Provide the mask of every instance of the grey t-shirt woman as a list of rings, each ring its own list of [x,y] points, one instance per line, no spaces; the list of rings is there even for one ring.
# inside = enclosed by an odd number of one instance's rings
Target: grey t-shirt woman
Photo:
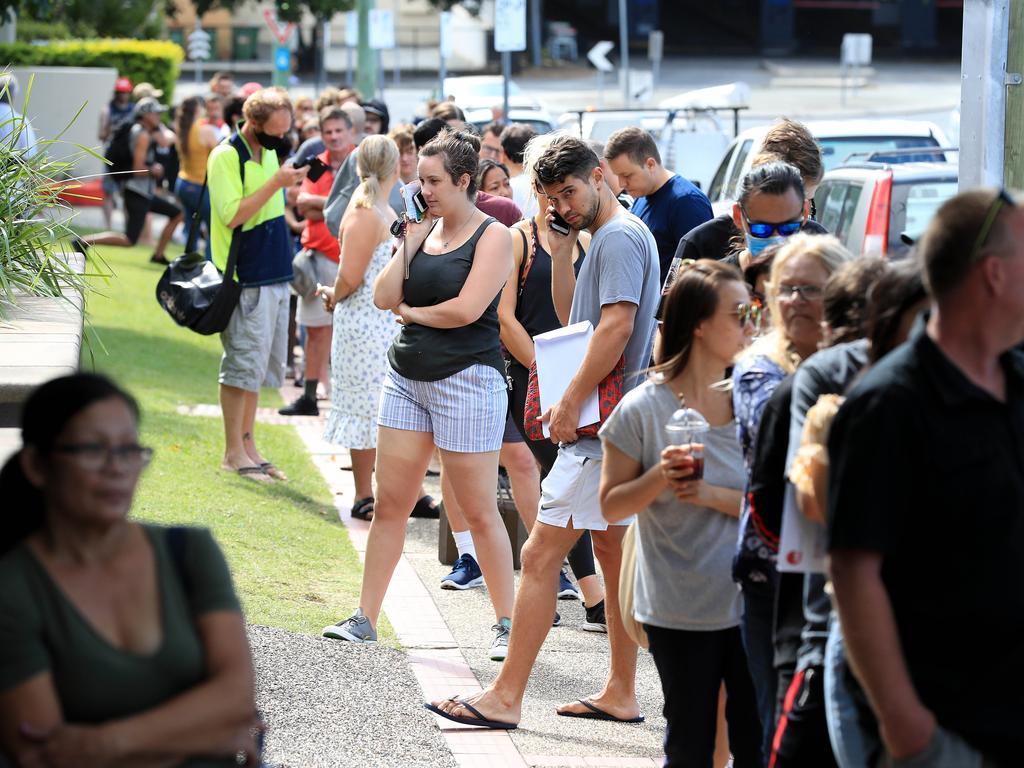
[[[681,502],[667,488],[637,518],[637,569],[634,598],[634,615],[639,622],[668,629],[696,631],[716,631],[739,626],[741,613],[740,593],[731,576],[731,562],[738,530],[738,519],[706,507]],[[627,394],[600,431],[600,438],[641,464],[644,472],[660,462],[662,450],[670,444],[664,427],[680,402],[668,386],[649,380]],[[743,459],[734,422],[712,428],[704,441],[705,451],[704,481],[716,486],[740,490],[744,487]]]

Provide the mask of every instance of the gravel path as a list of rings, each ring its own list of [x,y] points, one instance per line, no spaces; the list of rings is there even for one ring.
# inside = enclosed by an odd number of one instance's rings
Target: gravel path
[[[316,638],[279,629],[253,625],[247,628],[256,666],[257,702],[269,727],[266,740],[266,761],[290,768],[341,768],[347,766],[371,766],[382,768],[458,768],[432,716],[422,706],[422,693],[404,653],[382,646],[363,646]]]

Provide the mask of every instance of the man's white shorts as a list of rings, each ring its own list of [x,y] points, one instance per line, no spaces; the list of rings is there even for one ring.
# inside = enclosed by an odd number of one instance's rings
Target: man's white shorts
[[[577,455],[570,446],[560,448],[555,463],[541,485],[541,496],[537,520],[549,525],[565,528],[571,524],[575,530],[605,531],[609,525],[602,516],[600,508],[599,491],[601,460]],[[632,516],[613,525],[629,525],[636,517]]]

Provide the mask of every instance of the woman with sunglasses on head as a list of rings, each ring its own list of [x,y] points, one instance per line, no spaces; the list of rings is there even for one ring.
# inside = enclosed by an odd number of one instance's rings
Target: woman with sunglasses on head
[[[733,371],[733,397],[740,443],[743,451],[747,477],[733,576],[743,591],[744,607],[743,626],[744,640],[765,732],[765,755],[769,754],[772,735],[775,729],[776,693],[773,642],[774,613],[778,578],[775,563],[778,547],[778,529],[769,525],[749,497],[757,440],[765,408],[778,386],[796,370],[801,361],[817,351],[822,331],[824,287],[829,278],[850,256],[835,238],[801,233],[791,236],[775,255],[766,289],[771,326],[737,361]]]
[[[740,633],[741,599],[730,574],[745,476],[731,396],[719,386],[734,358],[749,344],[754,332],[754,314],[747,289],[735,267],[702,259],[682,269],[665,301],[662,340],[650,380],[626,395],[600,431],[604,452],[600,490],[602,514],[610,524],[637,514],[634,614],[644,625],[663,688],[667,726],[665,741],[666,766],[711,766],[714,751],[720,686],[725,685],[729,744],[737,768],[762,768],[762,730]],[[691,445],[672,445],[665,426],[682,403],[700,413],[711,426],[703,440],[703,471],[697,479]]]
[[[243,752],[248,765],[259,764],[253,668],[242,615],[226,562],[210,533],[201,529],[167,528],[128,520],[136,486],[152,452],[138,443],[138,405],[107,378],[81,373],[48,382],[32,393],[22,413],[22,447],[0,470],[0,493],[8,512],[0,529],[0,698],[0,764],[5,756],[17,765],[74,766],[232,766]]]

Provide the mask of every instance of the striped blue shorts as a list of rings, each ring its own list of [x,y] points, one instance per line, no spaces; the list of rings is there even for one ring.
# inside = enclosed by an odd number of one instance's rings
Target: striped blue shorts
[[[433,433],[435,445],[443,450],[461,453],[478,453],[500,451],[508,407],[506,380],[494,367],[481,364],[475,364],[451,376],[437,381],[419,381],[405,378],[389,366],[382,390],[378,416],[379,426],[402,430]]]

